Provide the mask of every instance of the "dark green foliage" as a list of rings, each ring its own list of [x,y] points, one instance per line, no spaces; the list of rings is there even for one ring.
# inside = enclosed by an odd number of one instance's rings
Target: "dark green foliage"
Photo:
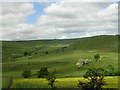
[[[31,53],[28,53],[28,56],[31,56]]]
[[[95,54],[94,57],[94,58],[97,62],[98,60],[99,62],[100,56],[99,54]]]
[[[37,52],[34,52],[34,54],[37,54]]]
[[[29,52],[24,52],[24,56],[31,56],[31,53]]]
[[[27,78],[31,77],[31,71],[30,70],[26,70],[22,73],[22,77]]]
[[[88,69],[83,77],[89,80],[89,82],[85,83],[84,83],[80,81],[79,80],[78,86],[84,88],[97,89],[97,90],[102,88],[102,86],[106,84],[104,80],[104,69],[102,68],[90,68],[92,69]]]
[[[48,76],[49,73],[47,68],[41,68],[39,72],[38,70],[38,78],[46,78],[44,77]]]
[[[117,70],[116,72],[114,68],[112,65],[108,65],[104,74],[106,76],[115,76],[119,75]]]
[[[46,51],[45,54],[48,54],[48,51]]]
[[[29,54],[26,52],[24,52],[24,56],[27,56]]]
[[[50,84],[51,88],[56,88],[54,85],[55,81],[56,83],[55,71],[51,73],[49,73],[49,75],[45,78],[48,80],[48,84],[49,86]]]

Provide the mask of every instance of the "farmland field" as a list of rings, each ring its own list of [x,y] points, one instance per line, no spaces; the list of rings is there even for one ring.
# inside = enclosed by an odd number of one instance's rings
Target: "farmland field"
[[[13,82],[12,88],[51,88],[49,87],[51,86],[47,85],[47,80],[43,79],[15,79]],[[77,88],[77,86],[78,80],[82,81],[87,82],[88,80],[81,77],[76,77],[78,78],[58,78],[56,81],[55,86],[58,88],[64,88],[62,87],[67,88]],[[105,77],[105,80],[107,84],[102,88],[118,88],[118,77]]]
[[[3,60],[2,65],[3,71],[3,87],[7,87],[9,79],[4,77],[13,77],[13,83],[12,87],[17,87],[15,88],[24,87],[45,87],[49,87],[46,83],[46,81],[42,79],[38,79],[36,73],[43,67],[47,67],[49,72],[56,71],[55,77],[59,78],[57,83],[56,81],[56,85],[59,87],[76,87],[77,83],[79,79],[85,81],[81,77],[85,74],[86,70],[93,67],[100,67],[105,68],[109,65],[111,65],[116,69],[114,70],[118,71],[118,37],[116,36],[97,36],[93,37],[84,38],[76,39],[70,39],[56,40],[58,39],[52,40],[43,40],[23,41],[3,41],[3,47],[2,45],[3,51]],[[111,88],[117,88],[118,82],[117,83],[118,79],[117,77],[106,77],[106,80],[109,84],[105,86],[106,88],[110,87]],[[78,69],[76,66],[76,64],[80,58],[83,59],[88,59],[92,62],[86,65],[85,65]],[[22,76],[22,72],[25,70],[31,70],[32,74],[35,74],[29,79],[23,79]],[[101,56],[101,60],[97,62],[93,58],[95,54],[99,54]],[[30,55],[31,56],[25,56],[24,53],[29,51]],[[37,85],[36,82],[42,82]],[[47,50],[47,54],[45,53]],[[27,82],[27,84],[23,83]],[[109,82],[114,81],[111,83]],[[69,82],[71,81],[72,83]],[[59,82],[64,82],[62,83]]]

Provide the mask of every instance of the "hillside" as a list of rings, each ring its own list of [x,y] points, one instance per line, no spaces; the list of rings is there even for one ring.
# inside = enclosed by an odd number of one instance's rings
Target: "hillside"
[[[75,77],[79,77],[83,76],[86,70],[90,68],[96,67],[100,67],[105,68],[109,65],[112,65],[117,72],[118,70],[118,37],[116,36],[94,36],[96,37],[91,37],[75,39],[53,40],[42,40],[22,41],[3,41],[3,46],[2,44],[3,52],[2,51],[3,59],[2,66],[3,84],[4,82],[3,86],[6,86],[7,82],[10,80],[9,77],[18,78],[22,78],[22,76],[21,75],[24,70],[31,70],[31,71],[33,75],[31,78],[37,78],[37,76],[36,74],[39,69],[40,71],[40,68],[47,67],[49,72],[54,71],[56,71],[56,77],[58,78]],[[84,60],[88,59],[92,61],[89,64],[85,65],[78,69],[76,65],[77,62],[82,60],[83,58]],[[100,55],[101,56],[101,60],[97,62],[93,58],[96,53]],[[24,53],[27,52],[27,55]]]
[[[72,45],[70,46],[76,49],[83,50],[96,50],[106,52],[106,51],[109,52],[117,52],[118,50],[118,36],[94,36],[96,37],[91,37],[87,38],[79,39],[79,41],[78,41]]]
[[[65,39],[57,40],[59,39],[49,40],[40,40],[24,41],[4,41],[2,42],[3,56],[3,62],[5,61],[9,61],[14,59],[15,58],[22,57],[24,56],[24,52],[28,52],[32,54],[36,52],[43,53],[41,52],[47,51],[51,53],[55,53],[57,50],[62,51],[64,48],[64,52],[66,51],[67,53],[67,51],[71,52],[76,50],[87,51],[92,50],[96,50],[105,52],[109,51],[107,52],[117,52],[118,48],[118,40],[117,36],[94,36],[96,37],[91,37],[75,39]]]

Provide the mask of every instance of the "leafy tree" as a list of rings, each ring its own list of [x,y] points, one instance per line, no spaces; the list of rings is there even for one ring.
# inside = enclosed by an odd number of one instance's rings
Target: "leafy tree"
[[[34,52],[34,54],[37,54],[37,52]]]
[[[114,76],[118,74],[116,73],[114,67],[112,65],[108,65],[106,70],[105,73],[106,76]]]
[[[78,86],[81,87],[82,85],[82,89],[83,88],[98,89],[96,90],[101,89],[102,86],[106,84],[104,80],[104,69],[102,68],[91,68],[93,69],[88,69],[83,77],[89,80],[89,82],[85,83],[84,83],[80,81],[79,80]]]
[[[31,77],[31,71],[30,70],[26,70],[22,73],[22,77],[27,78]]]
[[[27,56],[29,54],[26,52],[24,52],[24,56]]]
[[[48,54],[48,51],[46,51],[45,54]]]
[[[44,77],[48,76],[49,73],[47,68],[41,68],[39,72],[38,70],[38,78],[46,78]]]
[[[56,81],[55,72],[55,71],[51,73],[49,73],[49,75],[45,78],[48,80],[48,84],[49,86],[50,84],[51,88],[56,88],[54,85]]]
[[[99,54],[95,54],[94,57],[94,58],[97,62],[98,60],[99,62],[100,56]]]

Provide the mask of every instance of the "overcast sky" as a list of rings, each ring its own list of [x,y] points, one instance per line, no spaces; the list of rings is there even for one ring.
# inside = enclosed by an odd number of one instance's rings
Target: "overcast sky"
[[[91,2],[80,2],[80,0],[74,0],[76,2],[72,2],[73,0],[54,0],[54,4],[53,2],[49,2],[49,0],[45,0],[48,2],[6,2],[0,3],[1,5],[2,3],[2,13],[0,13],[0,21],[2,21],[1,26],[2,24],[2,32],[0,29],[0,33],[2,36],[1,40],[19,40],[48,39],[53,39],[57,38],[58,39],[77,38],[93,36],[100,35],[106,35],[117,34],[118,32],[118,5],[117,1],[111,2],[93,2],[96,0],[88,0]]]

